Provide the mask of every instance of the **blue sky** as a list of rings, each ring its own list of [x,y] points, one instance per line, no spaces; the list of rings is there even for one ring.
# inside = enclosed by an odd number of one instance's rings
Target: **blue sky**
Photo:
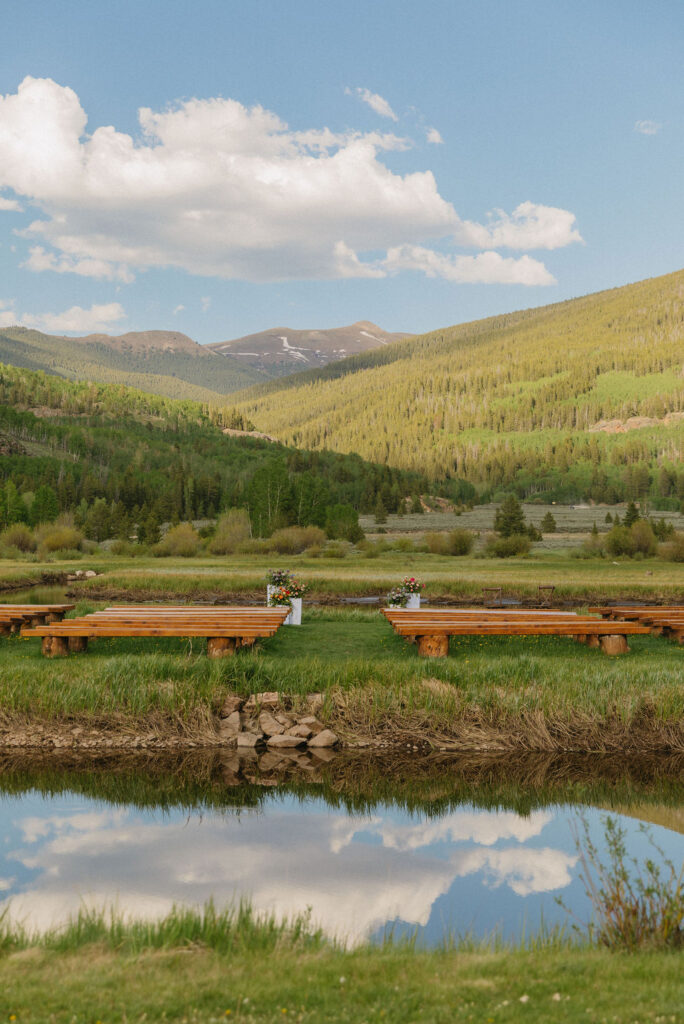
[[[340,0],[335,6],[301,0],[105,2],[24,0],[2,14],[5,55],[0,73],[0,324],[19,322],[58,334],[176,328],[203,342],[220,341],[273,326],[328,327],[368,318],[389,330],[419,331],[559,300],[682,268],[682,168],[684,164],[684,5],[678,0],[644,3],[627,0],[427,0],[422,3]]]

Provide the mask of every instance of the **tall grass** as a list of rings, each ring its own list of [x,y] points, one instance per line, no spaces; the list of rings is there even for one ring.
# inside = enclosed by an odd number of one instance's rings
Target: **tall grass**
[[[626,830],[609,814],[603,820],[607,859],[603,861],[591,837],[586,817],[581,817],[581,828],[575,837],[581,868],[581,880],[594,910],[594,919],[586,925],[585,934],[589,941],[612,949],[633,952],[640,949],[680,949],[684,947],[684,864],[678,869],[655,842],[648,828],[642,823],[639,829],[647,836],[651,849],[662,859],[662,867],[650,856],[641,865],[633,858],[628,859],[625,840]]]

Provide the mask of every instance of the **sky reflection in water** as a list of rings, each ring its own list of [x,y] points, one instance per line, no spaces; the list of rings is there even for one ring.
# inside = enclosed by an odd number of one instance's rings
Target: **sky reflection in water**
[[[498,927],[506,937],[537,930],[542,918],[547,926],[567,919],[554,900],[558,895],[583,919],[590,911],[580,882],[571,822],[578,820],[578,809],[568,806],[540,809],[525,817],[512,811],[488,811],[466,805],[433,819],[380,804],[370,815],[350,815],[319,797],[304,801],[275,794],[258,811],[224,812],[140,811],[78,796],[46,799],[34,793],[0,801],[0,910],[9,903],[11,918],[39,930],[60,923],[84,905],[100,907],[114,903],[124,913],[157,918],[177,903],[200,905],[212,897],[218,906],[246,895],[257,909],[288,916],[311,908],[312,919],[328,933],[353,943],[382,935],[389,926],[396,935],[417,931],[421,942],[437,944],[449,933],[483,935]],[[651,833],[675,864],[683,862],[684,836],[655,826]],[[642,859],[650,850],[635,821],[623,817],[632,856]],[[586,811],[594,839],[602,837],[601,813]]]

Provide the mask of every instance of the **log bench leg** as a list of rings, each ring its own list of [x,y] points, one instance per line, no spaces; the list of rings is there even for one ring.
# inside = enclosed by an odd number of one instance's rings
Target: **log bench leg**
[[[58,622],[62,621],[64,617],[64,612],[50,612],[46,613],[44,620],[46,624]]]
[[[445,635],[423,635],[417,637],[418,649],[419,656],[427,657],[445,657],[448,655],[449,637]]]
[[[625,635],[619,635],[605,634],[600,637],[600,645],[603,652],[609,655],[616,655],[628,652],[629,648],[627,640]]]
[[[69,652],[69,645],[67,637],[59,636],[44,636],[42,639],[42,652],[44,656],[50,658],[67,656]]]
[[[586,641],[587,645],[591,648],[598,648],[601,646],[601,642],[600,637],[596,634],[587,634]]]
[[[207,640],[207,656],[210,658],[218,658],[230,656],[234,654],[236,649],[236,642],[235,638],[227,637],[209,637]]]
[[[69,652],[77,653],[86,652],[88,648],[88,636],[72,636],[68,638],[68,646]]]

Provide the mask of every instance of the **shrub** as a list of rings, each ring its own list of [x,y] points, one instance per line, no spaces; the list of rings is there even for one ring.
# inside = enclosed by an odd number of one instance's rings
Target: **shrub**
[[[663,558],[669,561],[679,563],[684,562],[684,533],[680,532],[675,534],[672,540],[660,546],[660,553]]]
[[[171,528],[155,548],[154,554],[158,556],[193,557],[197,555],[202,541],[190,522],[185,522]]]
[[[349,546],[343,542],[339,541],[329,541],[323,551],[323,556],[326,558],[342,559],[348,556],[349,550]]]
[[[638,554],[642,556],[653,556],[657,550],[657,542],[651,526],[646,520],[638,519],[630,526],[622,525],[613,527],[606,536],[605,542],[608,552],[613,556],[626,556],[633,557]]]
[[[219,555],[235,553],[239,546],[251,538],[251,525],[248,510],[235,508],[223,514],[218,521],[215,532],[208,545],[208,549],[211,554]]]
[[[276,530],[269,540],[270,549],[280,554],[300,554],[307,548],[313,546],[322,546],[326,540],[326,533],[318,527],[314,526],[301,527],[297,526],[292,526]]]
[[[531,545],[529,538],[525,535],[519,534],[515,534],[509,537],[493,538],[487,541],[485,550],[486,554],[490,557],[504,558],[521,555],[525,555],[529,553]]]
[[[590,834],[586,818],[581,818],[581,831],[576,830],[575,839],[581,867],[580,878],[594,911],[595,920],[587,924],[588,938],[600,945],[632,952],[642,949],[662,949],[681,950],[684,945],[684,866],[678,869],[653,839],[649,828],[641,825],[640,830],[662,862],[662,867],[654,856],[647,856],[642,865],[627,857],[626,842],[627,832],[612,816],[602,817],[607,860],[602,861]]]
[[[475,539],[474,534],[470,531],[461,529],[457,529],[450,532],[449,536],[450,546],[450,554],[454,556],[464,556],[470,554],[473,548]]]
[[[400,537],[395,540],[393,546],[395,550],[406,553],[414,551],[414,544],[410,537]]]
[[[427,532],[424,536],[424,540],[430,553],[443,555],[447,555],[451,553],[450,547],[449,536],[446,532]]]
[[[624,555],[633,556],[635,549],[630,528],[626,526],[621,525],[619,526],[614,526],[607,534],[605,538],[605,545],[608,553],[614,557]]]
[[[66,550],[80,550],[84,537],[83,533],[72,524],[67,521],[57,521],[56,523],[37,527],[35,533],[35,539],[41,552],[50,553]]]
[[[115,539],[110,545],[109,549],[112,554],[116,555],[132,557],[140,548],[129,541],[127,541],[120,539]]]
[[[36,541],[30,529],[25,525],[21,523],[15,523],[4,530],[0,536],[0,546],[5,547],[12,547],[17,549],[21,552],[30,552],[36,549]]]
[[[655,556],[657,549],[657,541],[653,530],[650,524],[645,519],[639,519],[629,528],[634,546],[635,554],[641,554],[647,557]]]

